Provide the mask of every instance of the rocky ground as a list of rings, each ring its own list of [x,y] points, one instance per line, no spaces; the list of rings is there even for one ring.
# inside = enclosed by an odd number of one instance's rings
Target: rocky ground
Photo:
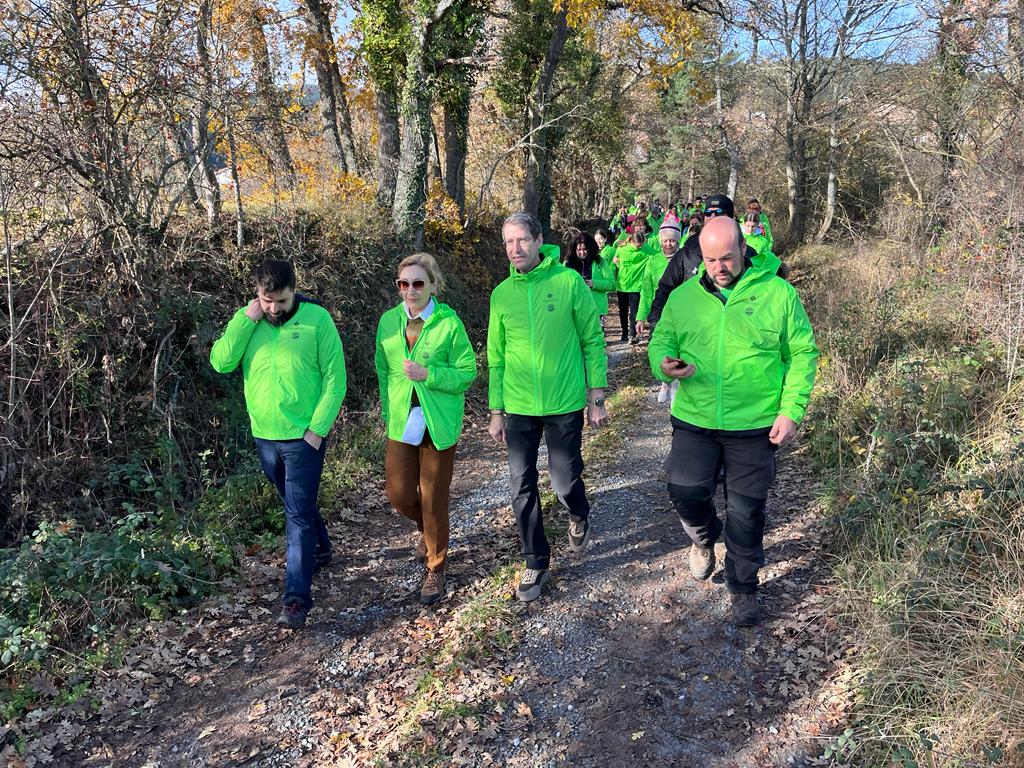
[[[711,582],[693,582],[684,559],[689,542],[664,492],[663,467],[670,436],[667,406],[656,403],[656,386],[627,387],[628,382],[646,382],[644,351],[615,342],[609,348],[623,402],[617,437],[590,447],[588,478],[595,534],[584,556],[572,556],[565,543],[565,514],[550,514],[554,576],[541,599],[525,607],[514,600],[516,532],[511,517],[503,450],[489,442],[481,423],[468,424],[456,469],[448,598],[430,609],[417,604],[421,573],[412,556],[411,526],[388,508],[379,490],[330,513],[336,559],[317,579],[308,629],[293,633],[274,626],[283,561],[279,552],[254,552],[241,577],[220,596],[180,619],[150,626],[145,640],[129,651],[123,668],[104,677],[93,705],[33,712],[39,735],[15,764],[168,768],[175,766],[369,766],[373,765],[572,766],[804,766],[829,764],[820,754],[843,727],[850,704],[847,642],[838,632],[820,552],[821,536],[813,500],[819,490],[797,448],[781,452],[779,475],[769,509],[768,567],[762,572],[764,623],[740,630],[731,625],[720,565]]]

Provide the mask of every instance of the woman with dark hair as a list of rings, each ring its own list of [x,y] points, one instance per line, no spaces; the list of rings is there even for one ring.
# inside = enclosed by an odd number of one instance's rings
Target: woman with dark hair
[[[615,288],[614,270],[611,262],[602,258],[597,241],[589,233],[581,232],[570,243],[564,258],[565,265],[581,274],[590,289],[599,313],[602,317],[609,312],[607,293]]]

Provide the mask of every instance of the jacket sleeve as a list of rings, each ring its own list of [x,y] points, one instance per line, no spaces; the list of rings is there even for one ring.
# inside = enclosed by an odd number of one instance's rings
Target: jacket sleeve
[[[236,369],[243,357],[248,344],[257,325],[252,319],[247,316],[244,307],[236,311],[226,327],[224,333],[216,340],[211,349],[210,360],[212,366],[218,373],[228,373]]]
[[[672,291],[685,281],[685,272],[683,262],[683,251],[681,248],[672,258],[660,279],[650,309],[647,320],[653,324],[658,322],[667,300]]]
[[[375,368],[378,381],[381,405],[381,414],[385,427],[388,423],[389,403],[389,384],[390,366],[383,345],[383,331],[384,321],[383,316],[378,324],[375,340]]]
[[[648,355],[652,373],[658,381],[671,382],[672,378],[667,376],[661,369],[661,363],[664,357],[679,357],[678,335],[676,331],[676,325],[677,319],[672,307],[668,307],[656,325],[648,346]]]
[[[505,351],[506,341],[503,320],[500,314],[496,311],[494,293],[492,293],[490,302],[487,341],[487,360],[489,376],[488,383],[488,407],[493,410],[504,409],[503,386],[503,381],[505,366]]]
[[[454,321],[454,328],[450,336],[450,344],[448,364],[428,366],[428,376],[424,383],[427,388],[450,394],[460,394],[466,391],[475,379],[477,374],[476,358],[463,323],[456,317]]]
[[[806,411],[815,379],[817,362],[820,355],[809,319],[799,297],[794,289],[790,289],[788,303],[785,335],[782,341],[781,351],[786,373],[783,383],[779,412],[798,423],[802,421]]]
[[[588,388],[607,388],[607,373],[608,363],[605,347],[605,339],[596,305],[588,288],[581,278],[572,280],[573,292],[573,316],[575,327],[581,343],[584,360]]]
[[[608,293],[614,289],[613,264],[602,257],[602,261],[597,265],[597,269],[592,272],[592,290],[602,293]]]
[[[654,295],[657,289],[657,283],[653,280],[656,273],[653,269],[651,259],[645,266],[645,269],[641,289],[640,302],[636,318],[639,321],[647,321],[650,313]]]
[[[336,327],[330,315],[326,311],[317,328],[318,360],[321,373],[321,394],[312,416],[308,429],[322,437],[329,433],[339,413],[347,388],[347,378],[342,343]]]

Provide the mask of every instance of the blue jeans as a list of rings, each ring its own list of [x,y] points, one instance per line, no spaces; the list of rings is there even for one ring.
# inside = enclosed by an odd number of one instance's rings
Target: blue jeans
[[[255,438],[262,468],[267,477],[273,482],[284,502],[286,527],[286,571],[283,601],[299,600],[307,610],[312,606],[311,585],[317,557],[323,558],[330,554],[331,547],[327,531],[317,505],[317,499],[326,448],[326,439],[318,451],[302,439],[280,441]]]

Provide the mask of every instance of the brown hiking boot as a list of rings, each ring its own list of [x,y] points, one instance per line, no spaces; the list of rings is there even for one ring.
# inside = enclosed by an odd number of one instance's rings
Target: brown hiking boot
[[[745,594],[733,593],[731,596],[731,605],[733,622],[738,626],[745,627],[757,625],[760,621],[760,608],[759,603],[755,594]]]
[[[708,579],[711,575],[715,566],[715,556],[713,547],[704,548],[700,547],[696,544],[692,544],[689,553],[689,569],[694,579],[702,581]]]
[[[436,603],[444,596],[445,590],[445,575],[443,570],[441,571],[427,571],[424,580],[420,595],[420,602],[425,605],[430,605]]]
[[[423,533],[416,533],[415,553],[415,557],[418,562],[425,562],[427,555],[425,540]]]

